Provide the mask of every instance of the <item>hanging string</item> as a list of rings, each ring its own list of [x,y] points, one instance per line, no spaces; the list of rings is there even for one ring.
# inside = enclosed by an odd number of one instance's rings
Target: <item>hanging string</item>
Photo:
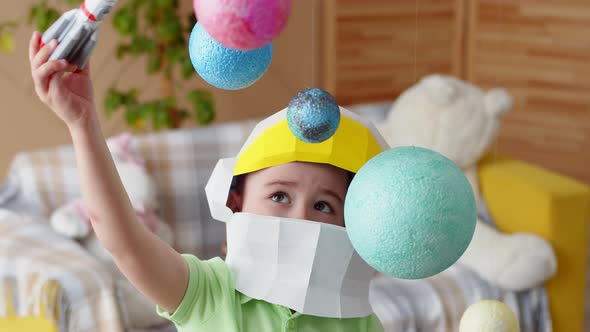
[[[505,0],[502,0],[499,4],[498,17],[499,23],[499,27],[503,27],[504,21],[504,15],[503,15]],[[498,159],[498,155],[500,142],[499,141],[499,137],[497,136],[494,143],[493,148],[493,163],[496,163]],[[495,84],[494,88],[499,87],[499,80],[497,76],[494,76],[494,84]]]
[[[417,54],[418,36],[419,16],[419,0],[416,0],[415,21],[415,28],[414,49],[414,73],[413,82],[417,82]]]
[[[312,21],[311,38],[312,46],[311,50],[312,50],[311,54],[312,60],[312,87],[315,87],[315,72],[316,50],[315,36],[316,28],[316,1],[312,0]]]
[[[305,78],[303,78],[303,86],[306,90],[315,86],[315,71],[316,49],[315,45],[316,19],[316,12],[315,8],[316,4],[316,0],[311,0],[311,31],[311,52],[309,53],[311,56],[311,71],[312,77],[310,82]],[[299,87],[294,88],[286,81],[282,78],[280,74],[275,74],[270,76],[282,87],[293,96],[295,91],[304,90]],[[297,83],[298,85],[302,83]]]

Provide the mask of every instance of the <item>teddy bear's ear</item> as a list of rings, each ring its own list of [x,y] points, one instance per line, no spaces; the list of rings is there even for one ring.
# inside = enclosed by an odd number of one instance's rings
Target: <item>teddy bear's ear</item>
[[[129,147],[132,138],[132,134],[128,132],[123,132],[116,137],[116,139],[120,146],[122,150],[127,151],[129,151],[130,147],[130,145]]]
[[[485,108],[489,115],[501,115],[511,110],[513,102],[512,96],[504,89],[499,88],[490,90],[485,94]]]
[[[454,78],[448,76],[438,75],[431,75],[426,77],[422,80],[420,84],[423,88],[430,100],[437,105],[445,105],[449,104],[457,97],[458,91],[455,80]]]

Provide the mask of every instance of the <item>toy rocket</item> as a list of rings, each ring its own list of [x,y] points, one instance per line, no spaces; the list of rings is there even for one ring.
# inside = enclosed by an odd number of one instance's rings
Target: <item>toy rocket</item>
[[[59,43],[49,60],[55,60],[66,59],[69,63],[77,65],[80,69],[85,67],[98,39],[98,30],[100,23],[107,14],[110,12],[118,0],[85,0],[82,4],[80,8],[71,10],[65,13],[52,25],[44,33],[41,41],[42,45],[49,43],[52,39],[56,39]]]

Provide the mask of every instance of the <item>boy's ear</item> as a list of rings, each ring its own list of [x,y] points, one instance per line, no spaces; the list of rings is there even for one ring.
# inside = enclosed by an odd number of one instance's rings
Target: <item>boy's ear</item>
[[[242,205],[242,196],[236,191],[231,191],[229,195],[227,205],[234,213],[239,212],[241,211]]]

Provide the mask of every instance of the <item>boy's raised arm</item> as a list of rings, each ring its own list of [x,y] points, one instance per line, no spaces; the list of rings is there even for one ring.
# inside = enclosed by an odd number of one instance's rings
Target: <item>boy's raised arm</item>
[[[150,299],[168,312],[174,312],[182,299],[188,283],[188,268],[180,254],[142,226],[138,221],[120,179],[100,128],[94,105],[92,87],[87,66],[82,72],[72,73],[76,68],[62,61],[46,61],[57,44],[55,41],[43,47],[39,47],[40,33],[35,33],[31,39],[30,50],[30,59],[35,89],[41,100],[53,110],[67,125],[73,141],[80,178],[83,197],[90,210],[93,228],[102,245],[111,253],[117,266],[135,287]]]

